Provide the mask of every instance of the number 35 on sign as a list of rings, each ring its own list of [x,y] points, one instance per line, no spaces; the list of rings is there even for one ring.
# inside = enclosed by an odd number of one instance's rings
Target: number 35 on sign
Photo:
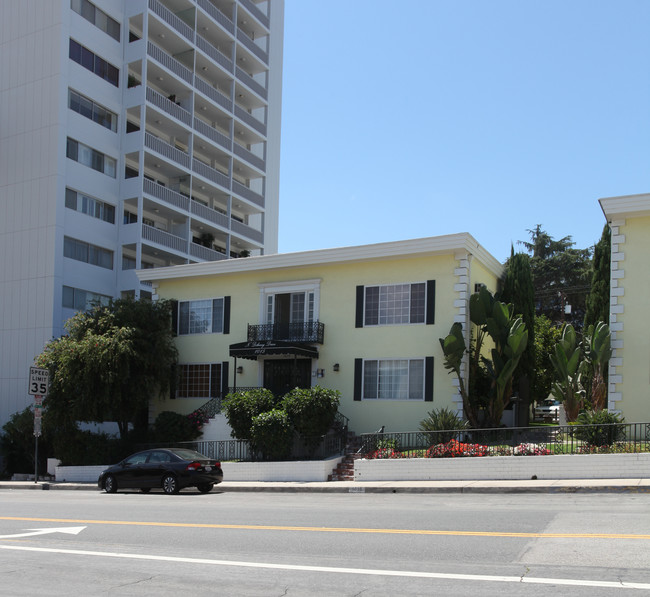
[[[49,383],[49,370],[35,367],[30,367],[29,389],[28,394],[33,395],[38,395],[43,396],[47,395]]]

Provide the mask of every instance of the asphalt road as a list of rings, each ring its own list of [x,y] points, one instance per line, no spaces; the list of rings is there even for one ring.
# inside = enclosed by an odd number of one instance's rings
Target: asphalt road
[[[554,595],[585,596],[650,594],[650,494],[513,495],[218,493],[202,494],[187,492],[172,497],[156,493],[43,492],[8,490],[0,492],[0,589],[3,596],[42,595],[223,595],[227,596],[378,595]]]

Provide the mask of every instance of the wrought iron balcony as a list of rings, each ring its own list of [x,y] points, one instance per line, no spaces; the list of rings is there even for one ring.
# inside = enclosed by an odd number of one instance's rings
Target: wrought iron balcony
[[[324,334],[324,324],[320,322],[316,321],[314,322],[280,323],[270,324],[248,325],[248,342],[255,342],[275,340],[291,342],[316,343],[323,344]]]

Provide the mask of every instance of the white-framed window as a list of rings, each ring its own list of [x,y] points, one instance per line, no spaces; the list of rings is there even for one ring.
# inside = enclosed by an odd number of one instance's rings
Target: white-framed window
[[[80,289],[67,286],[63,286],[62,307],[69,308],[79,311],[87,311],[97,305],[107,306],[112,298],[109,296]]]
[[[416,359],[387,359],[363,360],[363,388],[362,399],[367,400],[424,400],[425,372],[425,359],[420,358]]]
[[[117,132],[117,115],[89,98],[69,88],[69,101],[68,105],[70,109],[114,132]]]
[[[314,322],[318,321],[319,310],[320,280],[306,280],[294,282],[282,283],[260,284],[261,297],[260,322],[265,324],[282,323],[280,324]]]
[[[109,16],[103,11],[97,7],[88,0],[71,0],[70,5],[73,10],[94,25],[114,39],[119,42],[120,40],[120,24],[114,19]]]
[[[116,160],[82,143],[70,138],[67,138],[66,156],[70,159],[107,175],[116,179]]]
[[[369,286],[365,286],[364,307],[364,326],[375,326],[405,324],[425,324],[426,308],[426,282],[415,283]]]
[[[178,334],[183,335],[212,333],[224,333],[224,298],[185,301],[178,302]]]
[[[196,364],[179,364],[179,381],[176,393],[176,398],[196,398],[209,399],[221,396],[221,387],[222,365],[219,363],[198,363]]]
[[[112,224],[115,224],[115,206],[97,199],[81,193],[69,188],[66,188],[65,204],[67,208],[77,211]]]
[[[107,269],[113,270],[113,252],[98,246],[66,236],[64,239],[64,257],[70,258],[79,261],[98,266]]]

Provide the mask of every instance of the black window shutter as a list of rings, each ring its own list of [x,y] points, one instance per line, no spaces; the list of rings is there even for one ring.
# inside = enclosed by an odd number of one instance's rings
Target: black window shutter
[[[229,388],[229,363],[230,362],[226,361],[221,364],[222,369],[221,372],[221,397],[224,398],[228,394]]]
[[[434,386],[434,357],[425,357],[425,383],[424,398],[425,402],[433,402]]]
[[[364,327],[363,326],[364,296],[364,286],[356,286],[356,304],[355,327],[358,328]]]
[[[427,284],[426,314],[426,324],[429,325],[435,324],[435,302],[436,280],[428,280],[426,284]]]
[[[360,358],[356,358],[354,366],[354,393],[353,397],[354,401],[361,401],[362,395],[363,368],[363,360]]]
[[[223,316],[224,320],[223,325],[223,334],[230,334],[230,323],[231,301],[231,296],[224,296],[224,309]]]
[[[172,333],[175,337],[178,333],[178,301],[174,300],[170,300],[171,310],[171,317]]]

